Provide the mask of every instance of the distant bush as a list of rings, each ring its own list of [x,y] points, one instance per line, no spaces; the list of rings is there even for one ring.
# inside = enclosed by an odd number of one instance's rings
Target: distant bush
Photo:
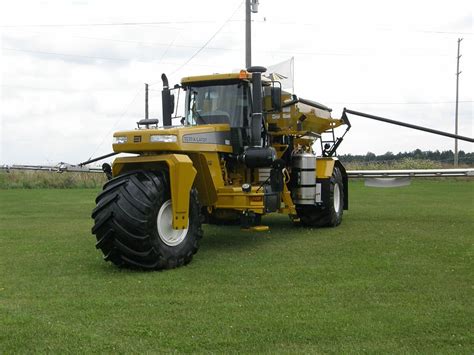
[[[368,152],[364,155],[357,155],[347,154],[339,155],[340,160],[347,163],[358,162],[386,162],[399,161],[406,158],[411,158],[417,160],[426,160],[439,162],[446,165],[453,165],[454,159],[454,152],[450,150],[444,151],[423,151],[419,149],[416,149],[410,152],[401,152],[397,153],[387,152],[385,154],[377,155],[371,152]],[[470,167],[474,166],[474,152],[465,152],[461,149],[459,152],[459,165],[465,167]]]
[[[0,189],[25,189],[48,188],[70,189],[73,188],[100,188],[106,181],[105,174],[95,173],[72,173],[66,172],[62,173],[43,171],[23,171],[13,170],[8,172],[4,171],[0,171]]]
[[[345,164],[346,169],[351,170],[388,170],[421,169],[440,169],[444,166],[439,162],[424,159],[404,158],[399,160],[380,162],[349,162]]]

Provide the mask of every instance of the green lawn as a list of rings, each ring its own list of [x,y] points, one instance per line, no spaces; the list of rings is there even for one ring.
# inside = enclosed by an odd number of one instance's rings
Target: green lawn
[[[472,353],[474,348],[474,267],[473,263],[474,219],[474,183],[454,181],[415,181],[410,187],[391,189],[365,188],[361,182],[351,182],[350,207],[341,226],[333,229],[308,229],[292,226],[286,216],[274,216],[263,219],[272,230],[261,233],[241,232],[238,227],[206,226],[201,248],[191,264],[185,267],[165,272],[141,272],[122,270],[102,261],[102,256],[94,247],[90,215],[97,191],[92,189],[54,190],[0,190],[0,353],[63,352],[143,352],[344,353],[352,352],[387,353]]]

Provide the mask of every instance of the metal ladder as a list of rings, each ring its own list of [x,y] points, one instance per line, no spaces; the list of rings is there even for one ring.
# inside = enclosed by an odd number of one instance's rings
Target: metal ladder
[[[333,128],[321,133],[320,141],[321,145],[321,151],[323,156],[331,156],[335,154],[336,154],[336,150],[333,151],[332,147],[333,148],[336,142],[336,138],[334,128]],[[324,148],[326,144],[329,144],[328,148]]]

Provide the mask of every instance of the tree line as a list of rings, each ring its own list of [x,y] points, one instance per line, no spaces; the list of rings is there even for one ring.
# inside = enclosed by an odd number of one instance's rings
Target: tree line
[[[364,155],[343,154],[338,156],[342,162],[389,162],[401,160],[407,158],[436,161],[442,163],[450,163],[454,161],[454,152],[451,150],[441,151],[437,150],[433,151],[423,151],[418,149],[408,152],[400,152],[395,154],[390,151],[380,155],[377,155],[371,152],[368,152]],[[474,164],[474,152],[469,152],[467,153],[461,150],[458,153],[460,164]]]

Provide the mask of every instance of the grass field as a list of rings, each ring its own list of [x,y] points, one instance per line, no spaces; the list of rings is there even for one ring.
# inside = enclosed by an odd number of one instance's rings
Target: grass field
[[[285,215],[263,219],[272,229],[261,234],[240,232],[239,228],[207,226],[200,250],[189,266],[165,272],[137,272],[119,269],[103,261],[90,232],[92,222],[90,215],[97,189],[49,190],[0,190],[0,353],[64,352],[143,352],[344,353],[354,352],[385,353],[472,353],[474,348],[474,267],[473,263],[474,183],[454,181],[415,181],[411,186],[397,189],[366,189],[361,182],[351,182],[350,207],[341,226],[333,229],[307,229],[292,226]]]

